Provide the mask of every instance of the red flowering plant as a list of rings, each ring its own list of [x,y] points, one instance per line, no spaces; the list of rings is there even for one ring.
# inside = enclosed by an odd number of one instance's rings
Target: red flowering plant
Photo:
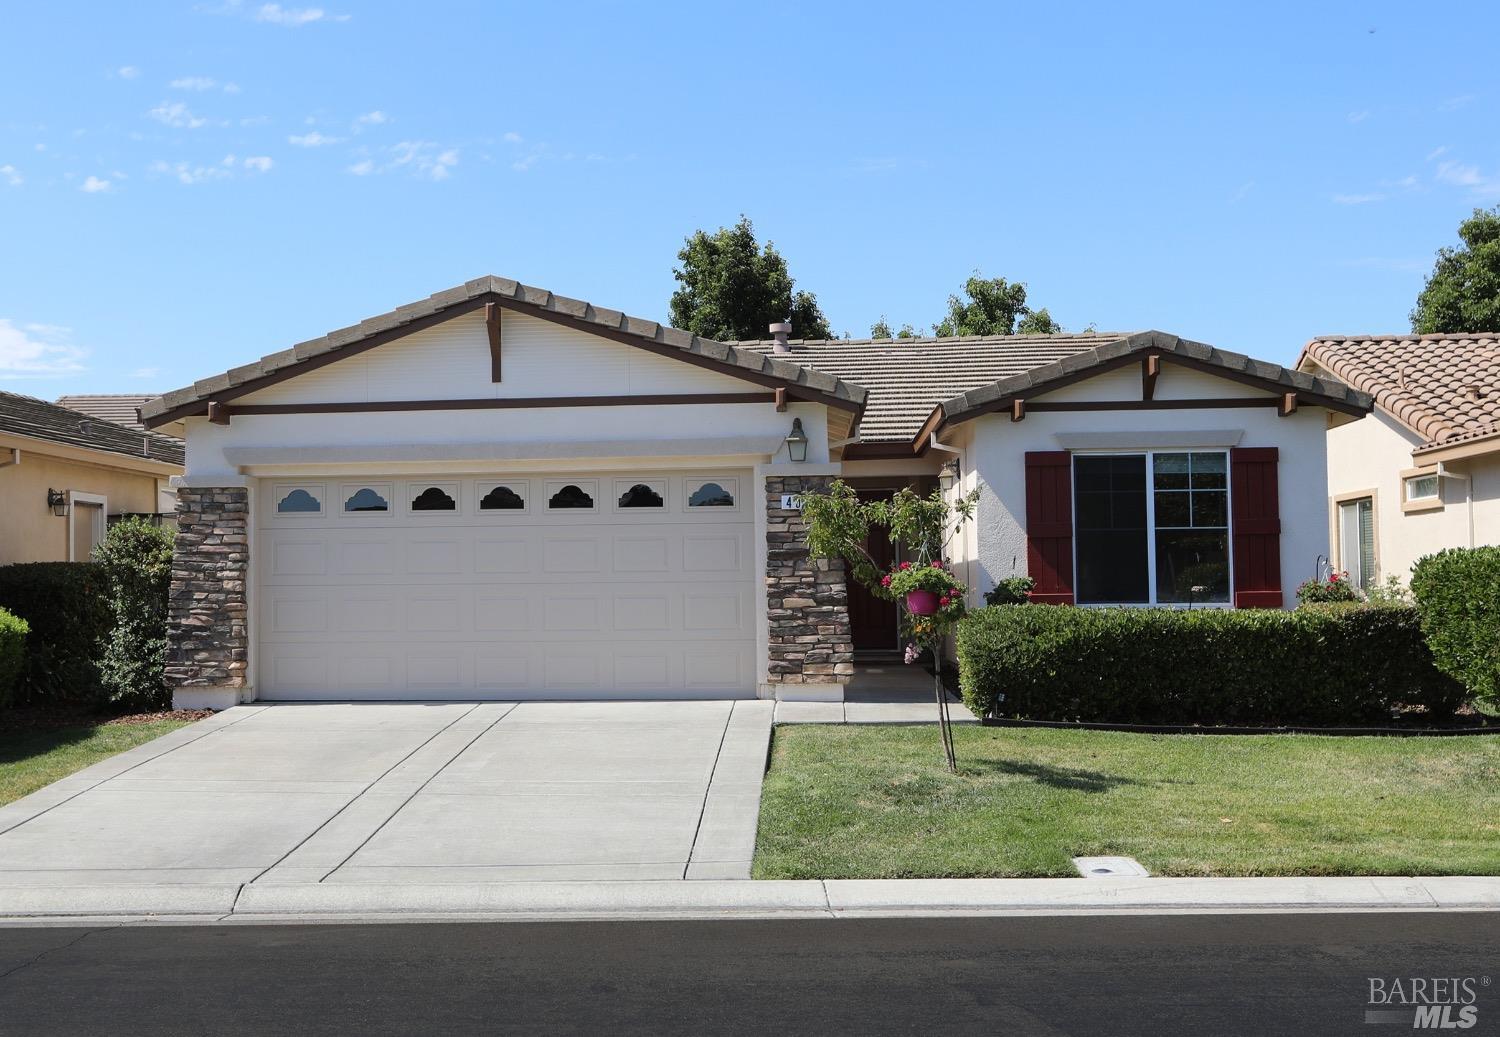
[[[934,561],[924,565],[915,565],[910,562],[902,562],[882,578],[881,584],[892,596],[903,600],[914,591],[925,591],[938,596],[938,612],[921,618],[936,618],[940,616],[948,623],[956,622],[964,613],[964,599],[966,588],[942,561]]]
[[[1347,572],[1330,571],[1326,579],[1311,579],[1303,582],[1296,590],[1296,597],[1299,604],[1331,602],[1352,602],[1361,600],[1359,592],[1349,580]]]

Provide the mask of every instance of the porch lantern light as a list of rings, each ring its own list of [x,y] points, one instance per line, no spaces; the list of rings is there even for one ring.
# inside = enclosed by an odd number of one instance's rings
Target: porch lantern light
[[[945,495],[952,491],[958,478],[959,472],[959,464],[957,459],[950,459],[942,465],[939,474],[939,485]]]
[[[56,517],[65,517],[68,512],[68,504],[65,492],[48,488],[47,493],[47,504]]]
[[[809,439],[804,430],[800,417],[794,418],[792,428],[785,440],[790,461],[797,463],[806,462]]]

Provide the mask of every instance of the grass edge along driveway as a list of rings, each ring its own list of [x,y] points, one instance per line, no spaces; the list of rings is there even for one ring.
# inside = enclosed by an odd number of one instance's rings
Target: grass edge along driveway
[[[187,720],[163,719],[140,723],[83,722],[75,726],[0,732],[0,807],[102,760],[185,726]]]
[[[949,775],[942,765],[937,732],[932,726],[777,726],[762,799],[754,872],[755,878],[1077,877],[1069,857],[1110,854],[1134,856],[1154,875],[1198,876],[1500,874],[1500,736],[1368,738],[1291,735],[1253,736],[1167,735],[974,727],[955,729],[961,774]]]

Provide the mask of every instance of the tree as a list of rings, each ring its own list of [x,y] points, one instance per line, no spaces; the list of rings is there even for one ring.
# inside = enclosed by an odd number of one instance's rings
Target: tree
[[[1500,205],[1490,210],[1474,209],[1472,216],[1459,225],[1458,234],[1463,243],[1460,247],[1443,247],[1410,315],[1413,331],[1420,334],[1500,331]]]
[[[910,339],[919,337],[916,330],[910,323],[903,324],[900,329],[893,334],[891,328],[883,314],[870,328],[870,338],[875,339]]]
[[[743,215],[733,228],[722,228],[711,235],[700,229],[688,238],[677,256],[682,265],[672,272],[681,286],[672,294],[669,305],[672,326],[715,340],[764,339],[770,323],[791,320],[793,337],[809,339],[833,338],[829,325],[812,293],[796,290],[785,260],[768,240],[762,250],[749,219]]]
[[[981,335],[1052,334],[1060,332],[1062,328],[1045,309],[1033,310],[1027,305],[1026,286],[1021,282],[1010,283],[1001,277],[986,279],[977,271],[963,285],[968,302],[955,295],[948,298],[948,315],[932,329],[937,337]]]

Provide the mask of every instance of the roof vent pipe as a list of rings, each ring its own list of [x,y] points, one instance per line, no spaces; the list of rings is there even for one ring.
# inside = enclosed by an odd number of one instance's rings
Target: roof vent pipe
[[[773,354],[786,354],[790,352],[789,337],[792,327],[790,321],[784,321],[769,324],[769,330],[773,338]]]

